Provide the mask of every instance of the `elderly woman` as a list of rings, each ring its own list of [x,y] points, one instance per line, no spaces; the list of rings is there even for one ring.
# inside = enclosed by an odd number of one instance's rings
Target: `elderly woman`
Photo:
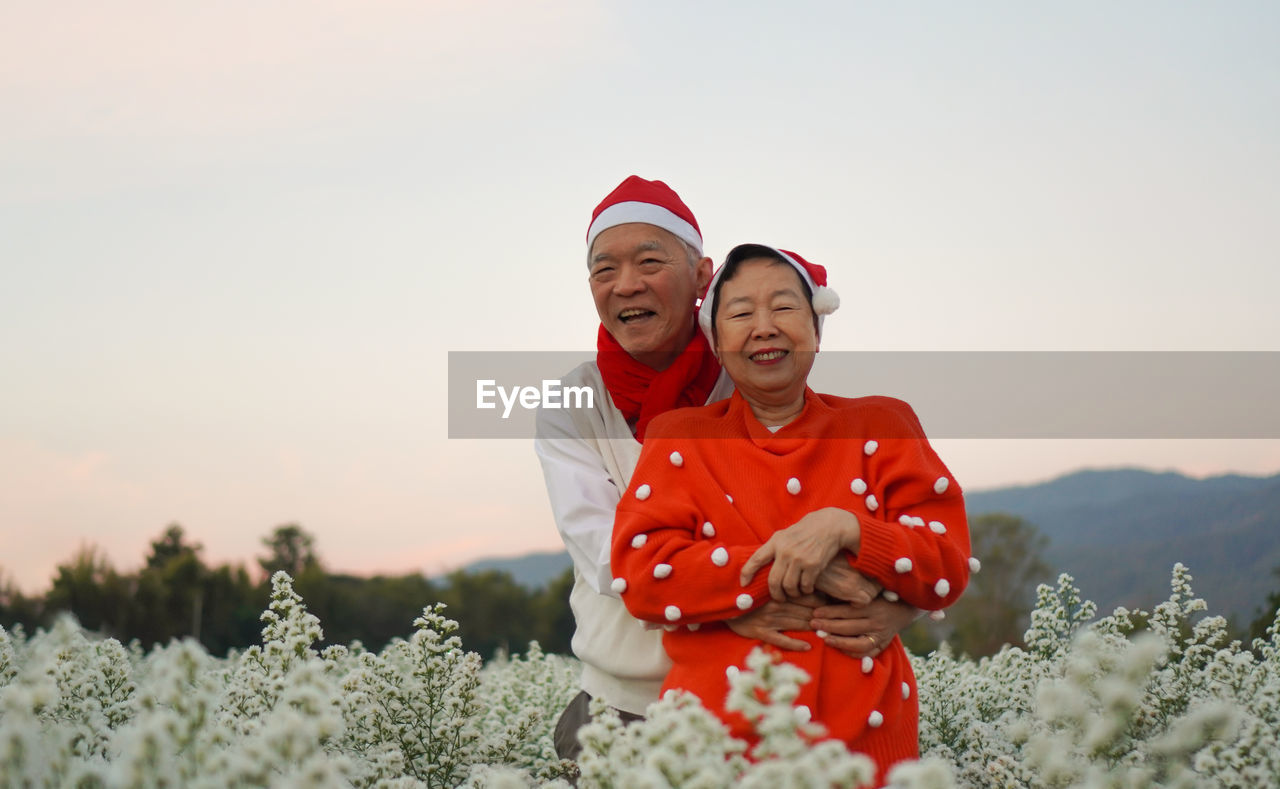
[[[632,483],[618,507],[612,545],[614,585],[633,616],[668,626],[663,643],[674,664],[663,688],[689,690],[724,719],[738,737],[751,738],[748,722],[724,709],[728,667],[739,665],[760,642],[737,635],[726,622],[767,602],[818,593],[849,600],[858,579],[847,567],[874,581],[884,596],[927,609],[941,609],[955,601],[967,583],[971,563],[962,493],[928,443],[913,411],[904,402],[884,397],[846,398],[814,393],[805,384],[817,351],[823,317],[839,303],[826,284],[826,271],[794,254],[756,244],[734,248],[713,278],[699,317],[737,391],[730,399],[707,406],[673,411],[652,421]],[[811,678],[796,702],[831,735],[876,761],[881,781],[891,764],[918,756],[916,685],[907,656],[897,637],[874,657],[857,659],[831,645],[823,631],[787,631],[808,646],[802,651],[775,651],[782,659],[804,668]]]

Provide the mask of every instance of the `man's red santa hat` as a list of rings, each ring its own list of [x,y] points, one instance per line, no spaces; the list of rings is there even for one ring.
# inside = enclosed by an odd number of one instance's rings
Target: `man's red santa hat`
[[[597,236],[605,230],[621,224],[642,223],[653,225],[668,231],[692,247],[698,256],[702,257],[702,237],[697,223],[692,213],[675,191],[662,181],[651,181],[632,175],[627,178],[607,196],[594,210],[587,234],[588,255]]]

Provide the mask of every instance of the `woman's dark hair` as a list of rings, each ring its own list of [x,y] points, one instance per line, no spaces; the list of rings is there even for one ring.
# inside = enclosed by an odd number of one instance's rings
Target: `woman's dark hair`
[[[755,259],[765,259],[784,266],[796,273],[806,300],[814,317],[815,332],[818,327],[818,320],[813,308],[813,296],[811,287],[790,262],[773,248],[758,244],[742,244],[731,249],[724,261],[720,275],[716,282],[711,295],[713,300],[711,318],[711,328],[714,341],[718,341],[718,333],[716,327],[716,318],[721,307],[720,292],[724,283],[733,279],[743,262]]]

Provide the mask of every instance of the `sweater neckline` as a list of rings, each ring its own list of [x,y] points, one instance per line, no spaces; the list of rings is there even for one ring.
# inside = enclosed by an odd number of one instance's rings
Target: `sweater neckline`
[[[782,426],[775,432],[760,422],[738,390],[734,391],[732,405],[743,425],[748,437],[754,445],[774,455],[787,455],[801,448],[812,438],[816,437],[815,423],[821,420],[821,413],[829,409],[807,385],[804,392],[805,403],[799,415],[787,424]]]

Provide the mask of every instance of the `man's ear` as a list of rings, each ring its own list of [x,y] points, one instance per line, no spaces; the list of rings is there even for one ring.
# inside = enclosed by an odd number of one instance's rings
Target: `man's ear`
[[[705,292],[710,282],[713,271],[713,266],[711,258],[707,257],[703,257],[696,265],[695,270],[695,278],[696,290],[699,294]]]

